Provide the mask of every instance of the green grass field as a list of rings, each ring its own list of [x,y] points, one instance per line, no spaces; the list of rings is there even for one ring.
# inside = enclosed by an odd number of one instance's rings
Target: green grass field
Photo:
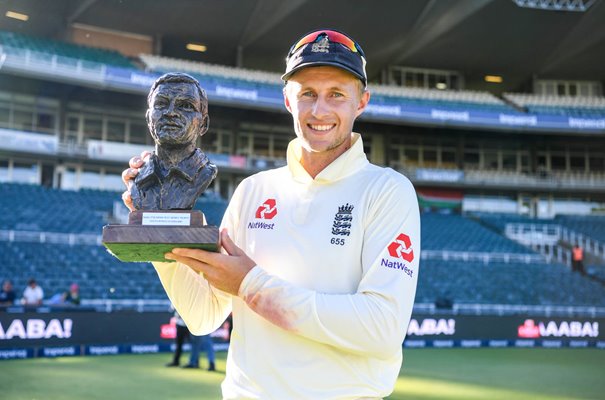
[[[404,365],[393,394],[390,399],[605,399],[605,351],[594,349],[486,349],[406,349]],[[163,367],[171,359],[169,354],[75,357],[0,361],[0,400],[43,400],[146,399],[196,400],[220,398],[220,383],[224,377],[225,353],[218,353],[217,372]]]

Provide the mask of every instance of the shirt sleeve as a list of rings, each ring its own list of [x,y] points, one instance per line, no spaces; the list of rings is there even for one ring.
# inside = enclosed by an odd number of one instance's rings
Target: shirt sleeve
[[[420,219],[417,200],[414,189],[409,180],[402,178],[388,190],[380,193],[370,207],[365,223],[364,241],[361,257],[363,276],[355,294],[326,294],[295,286],[264,271],[261,266],[257,266],[247,274],[240,287],[239,295],[250,308],[265,319],[282,328],[315,341],[337,347],[356,354],[370,354],[374,357],[388,358],[401,349],[411,315],[416,288],[420,255]]]
[[[219,328],[231,311],[231,295],[221,291],[211,286],[202,275],[194,271],[184,264],[173,262],[154,262],[153,265],[170,300],[192,333],[196,335],[203,335],[208,334]]]
[[[170,300],[192,333],[196,335],[202,335],[210,333],[217,329],[225,320],[232,311],[232,296],[211,286],[203,276],[182,263],[166,262],[153,262],[161,282]],[[234,225],[238,221],[232,217],[238,215],[232,209],[233,200],[225,213],[221,226],[223,228],[227,228],[229,232],[235,232]],[[237,189],[234,198],[238,192]]]

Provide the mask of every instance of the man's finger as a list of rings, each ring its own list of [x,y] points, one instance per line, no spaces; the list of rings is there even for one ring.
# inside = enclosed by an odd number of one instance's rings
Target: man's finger
[[[129,189],[130,191],[130,188],[134,180],[138,174],[139,173],[138,169],[134,168],[128,168],[122,172],[122,179],[128,190]]]
[[[143,166],[144,162],[143,158],[139,156],[134,156],[129,160],[129,164],[130,168],[137,168],[137,169]]]
[[[186,265],[192,269],[197,272],[206,273],[210,269],[209,265],[194,258],[179,255],[174,253],[174,249],[173,252],[167,253],[164,255],[166,260],[171,260],[180,262]]]
[[[150,157],[152,153],[149,151],[146,150],[141,153],[141,160],[142,158],[143,162],[147,162],[149,157]]]
[[[179,248],[172,249],[172,254],[183,257],[186,257],[197,260],[201,262],[206,263],[212,265],[216,262],[216,256],[219,254],[199,249]]]
[[[131,211],[134,211],[135,209],[132,202],[132,198],[130,193],[129,191],[125,191],[122,195],[122,199],[127,208]]]
[[[243,252],[239,247],[238,248],[229,236],[226,228],[225,228],[220,232],[221,238],[221,244],[223,248],[227,253],[228,254],[232,256],[236,255],[240,255],[244,253]]]

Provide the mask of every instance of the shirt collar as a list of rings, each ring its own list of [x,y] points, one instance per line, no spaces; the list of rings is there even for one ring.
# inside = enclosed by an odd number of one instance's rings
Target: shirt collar
[[[363,149],[363,143],[360,134],[352,132],[352,146],[324,169],[314,179],[309,175],[300,162],[302,155],[302,148],[299,138],[294,139],[289,143],[287,151],[287,162],[290,172],[295,180],[304,183],[309,183],[313,182],[322,183],[329,183],[343,178],[358,171],[369,163]]]

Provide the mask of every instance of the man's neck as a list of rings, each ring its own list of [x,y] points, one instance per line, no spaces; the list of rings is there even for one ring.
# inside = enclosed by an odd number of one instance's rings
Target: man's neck
[[[309,152],[303,148],[300,162],[302,166],[313,179],[333,162],[350,148],[351,144],[347,145],[349,146],[330,151],[317,153]]]
[[[175,167],[182,161],[191,155],[195,150],[195,144],[191,144],[181,147],[174,147],[167,149],[163,147],[156,145],[156,153],[160,161],[165,168],[168,169]]]

